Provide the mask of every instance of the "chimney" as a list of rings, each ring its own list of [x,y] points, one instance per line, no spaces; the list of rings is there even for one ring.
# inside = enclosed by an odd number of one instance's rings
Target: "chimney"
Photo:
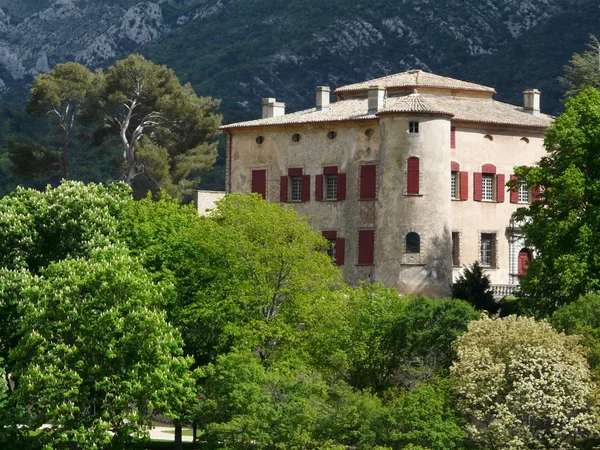
[[[277,102],[275,98],[263,98],[262,103],[262,117],[263,119],[281,116],[285,115],[285,103],[281,102]]]
[[[327,86],[317,86],[316,91],[316,110],[319,111],[325,111],[325,112],[329,110],[330,102],[330,88]]]
[[[381,110],[384,106],[385,97],[386,89],[380,86],[370,86],[368,90],[368,114],[375,114]]]
[[[529,112],[537,116],[541,115],[540,114],[540,96],[541,92],[536,89],[531,89],[523,92],[524,96],[524,109]]]

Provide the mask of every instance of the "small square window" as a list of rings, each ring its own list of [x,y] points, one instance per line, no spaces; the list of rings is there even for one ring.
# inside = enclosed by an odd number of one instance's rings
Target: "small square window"
[[[495,178],[494,174],[490,174],[484,173],[482,176],[482,201],[494,201],[494,178]]]
[[[409,133],[419,133],[419,122],[415,122],[411,121],[410,123],[409,121]]]
[[[325,200],[337,200],[338,194],[338,175],[325,175]]]
[[[290,184],[290,201],[294,202],[298,202],[302,201],[302,176],[289,176]]]
[[[496,255],[496,233],[481,233],[480,238],[480,265],[483,267],[495,267]]]

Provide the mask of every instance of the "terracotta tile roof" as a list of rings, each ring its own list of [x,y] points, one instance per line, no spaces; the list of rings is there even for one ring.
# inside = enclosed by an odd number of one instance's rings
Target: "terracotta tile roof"
[[[490,87],[442,76],[437,75],[419,70],[414,70],[367,81],[344,86],[337,88],[334,92],[339,95],[340,94],[364,91],[367,91],[370,86],[380,86],[388,89],[408,87],[413,88],[425,87],[467,91],[488,92],[492,94],[496,93],[495,89]]]
[[[224,129],[271,126],[293,124],[317,123],[375,119],[384,114],[441,114],[451,116],[453,122],[464,122],[544,129],[552,123],[553,117],[545,114],[536,116],[520,107],[489,99],[474,99],[454,97],[410,95],[408,96],[391,96],[386,99],[385,107],[375,115],[368,115],[368,98],[361,98],[344,100],[331,104],[329,111],[318,111],[314,108],[277,117],[230,124],[220,127]]]

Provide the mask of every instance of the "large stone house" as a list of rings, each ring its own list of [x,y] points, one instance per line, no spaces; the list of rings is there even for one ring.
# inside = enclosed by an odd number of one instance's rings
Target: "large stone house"
[[[533,165],[544,155],[543,136],[553,118],[540,113],[540,93],[536,90],[524,91],[524,106],[515,106],[493,100],[493,88],[419,71],[410,71],[335,89],[336,101],[331,103],[329,87],[317,87],[315,108],[286,115],[284,104],[272,99],[262,99],[262,119],[222,126],[228,135],[227,192],[258,192],[269,201],[292,205],[299,213],[310,217],[310,224],[332,242],[331,253],[349,283],[354,284],[361,280],[379,281],[404,293],[422,293],[440,297],[448,294],[452,281],[465,265],[478,260],[485,268],[500,295],[516,285],[530,255],[511,217],[516,208],[530,203],[537,193],[521,188],[516,192],[508,192],[505,185],[517,165]]]

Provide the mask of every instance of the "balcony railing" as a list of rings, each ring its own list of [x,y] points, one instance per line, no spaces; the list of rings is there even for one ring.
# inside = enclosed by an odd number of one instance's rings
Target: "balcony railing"
[[[515,294],[519,289],[519,284],[493,284],[491,287],[494,297],[497,301],[507,296],[511,296]]]

